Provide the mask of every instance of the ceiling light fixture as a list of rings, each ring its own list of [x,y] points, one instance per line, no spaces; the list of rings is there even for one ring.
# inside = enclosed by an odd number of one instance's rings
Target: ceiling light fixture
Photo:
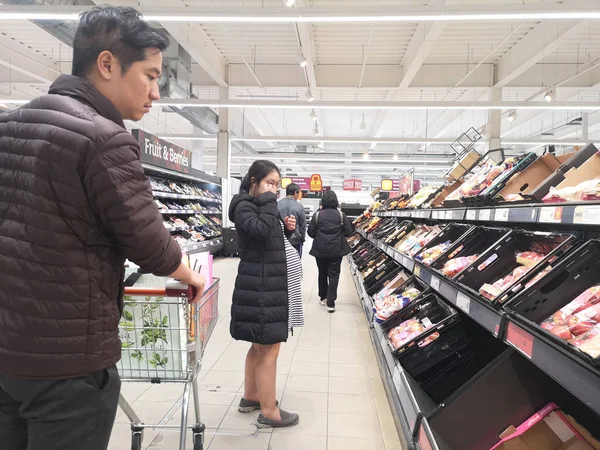
[[[365,152],[363,155],[363,160],[369,160],[369,156],[368,152]]]
[[[554,89],[549,89],[551,90],[547,91],[544,97],[544,98],[547,102],[551,102],[555,100],[556,98],[556,90]]]
[[[318,119],[316,113],[314,109],[313,108],[310,114],[311,119],[315,122],[317,122]]]
[[[537,5],[522,5],[518,7],[490,10],[488,6],[483,4],[478,8],[462,6],[446,6],[434,8],[427,8],[426,12],[415,13],[414,7],[392,8],[386,11],[380,10],[372,14],[365,14],[364,10],[347,10],[342,14],[332,14],[328,8],[301,8],[292,13],[279,11],[275,8],[264,8],[269,13],[258,14],[230,13],[231,9],[214,10],[210,11],[205,8],[176,8],[156,7],[140,8],[146,21],[177,22],[226,23],[352,23],[444,21],[505,21],[526,20],[530,21],[553,20],[589,20],[600,19],[600,10],[589,8],[575,8],[560,4],[541,7]],[[78,20],[80,13],[87,9],[80,6],[52,7],[52,13],[43,4],[42,7],[21,6],[13,7],[3,6],[0,10],[0,20]],[[292,0],[284,0],[286,5]]]
[[[393,161],[398,161],[398,154],[395,153],[392,158]]]
[[[298,63],[300,66],[300,67],[304,68],[307,66],[308,62],[306,58],[304,56],[301,49],[300,49],[297,57]]]
[[[288,7],[293,7],[295,5],[296,1],[294,0],[284,0],[285,5]]]
[[[310,88],[306,91],[305,96],[309,103],[314,101],[314,96],[313,96],[311,91]]]
[[[364,113],[363,112],[362,119],[362,120],[360,124],[360,129],[362,130],[366,129],[367,125],[366,125]]]
[[[517,118],[518,117],[518,113],[514,110],[508,114],[507,118],[510,122],[514,122]]]
[[[319,135],[320,137],[320,133],[317,125],[315,125],[314,129],[313,133],[314,131],[314,136],[318,137]]]

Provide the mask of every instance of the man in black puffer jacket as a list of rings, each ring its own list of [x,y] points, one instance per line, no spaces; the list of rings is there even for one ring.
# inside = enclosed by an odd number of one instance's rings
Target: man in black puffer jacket
[[[117,409],[120,381],[115,365],[121,356],[118,328],[122,307],[124,264],[126,257],[149,273],[174,277],[203,291],[204,280],[181,263],[181,250],[165,228],[140,162],[140,147],[124,126],[123,119],[139,120],[148,112],[153,100],[159,99],[157,82],[162,66],[162,52],[168,44],[167,36],[152,27],[132,8],[94,8],[82,16],[74,41],[73,76],[61,75],[46,94],[17,110],[0,116],[0,446],[1,450],[106,450]]]

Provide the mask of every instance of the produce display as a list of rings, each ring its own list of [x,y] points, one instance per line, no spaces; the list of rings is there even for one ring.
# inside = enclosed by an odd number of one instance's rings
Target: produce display
[[[587,180],[575,186],[567,187],[561,189],[557,189],[551,186],[549,193],[541,200],[545,203],[558,203],[572,201],[596,201],[600,200],[600,177],[591,180]]]
[[[600,356],[600,285],[596,285],[588,289],[564,307],[557,311],[551,316],[539,325],[556,336],[568,342],[594,358]]]
[[[153,191],[168,194],[202,197],[215,200],[221,200],[221,195],[218,193],[207,189],[203,189],[190,183],[177,182],[170,180],[162,179],[154,177],[148,177],[151,187]]]
[[[417,297],[422,293],[417,288],[410,288],[398,295],[389,295],[378,301],[376,299],[374,308],[375,316],[375,320],[379,323],[381,323],[388,319],[393,315],[407,306]]]
[[[453,244],[450,240],[432,247],[425,250],[420,254],[415,256],[415,259],[419,260],[424,264],[428,266],[430,265],[440,256]]]
[[[451,278],[455,277],[459,273],[474,262],[480,255],[470,255],[472,256],[460,257],[451,259],[444,264],[442,271],[445,275]]]
[[[525,266],[518,266],[508,275],[498,280],[492,284],[483,284],[479,290],[480,294],[489,300],[494,300],[507,288],[525,275],[529,270],[529,268]]]

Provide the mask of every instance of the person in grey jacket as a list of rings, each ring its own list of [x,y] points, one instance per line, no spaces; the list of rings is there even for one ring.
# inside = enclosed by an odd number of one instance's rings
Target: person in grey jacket
[[[278,202],[278,208],[279,214],[282,219],[289,216],[295,216],[297,225],[293,235],[288,239],[292,245],[298,252],[301,258],[302,254],[302,249],[305,238],[307,225],[306,220],[306,215],[303,207],[298,200],[300,196],[301,189],[297,184],[292,183],[286,187],[286,197]]]

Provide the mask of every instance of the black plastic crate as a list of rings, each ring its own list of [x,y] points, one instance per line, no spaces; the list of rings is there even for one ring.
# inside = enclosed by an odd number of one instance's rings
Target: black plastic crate
[[[383,238],[383,242],[390,246],[394,246],[403,238],[415,228],[415,223],[411,221],[403,220],[397,227],[398,233],[392,238],[394,231],[388,236]]]
[[[550,263],[563,256],[577,244],[576,238],[570,234],[535,232],[520,230],[514,230],[499,240],[497,244],[487,250],[470,266],[454,278],[460,289],[478,298],[483,302],[498,308],[523,289],[529,281]],[[507,286],[492,301],[480,294],[479,289],[485,284],[491,284],[508,275],[520,265],[516,260],[516,254],[527,251],[536,252],[546,256],[523,276]]]
[[[422,293],[415,298],[411,303],[404,308],[396,312],[386,320],[380,323],[382,327],[386,327],[389,322],[397,315],[402,313],[413,304],[417,303],[423,298],[427,296],[432,293],[431,289],[425,284],[417,277],[413,275],[409,278],[400,286],[391,292],[390,295],[398,295],[411,288],[417,289]]]
[[[446,262],[452,259],[482,254],[491,247],[495,245],[498,241],[513,231],[505,228],[496,228],[479,226],[475,226],[471,232],[467,233],[455,242],[448,251],[439,257],[430,267],[442,276],[448,279],[456,278],[460,273],[452,277],[446,276],[442,271]],[[466,266],[462,271],[466,270],[470,266]]]
[[[556,312],[568,304],[586,290],[600,283],[600,272],[597,265],[600,260],[600,240],[590,240],[577,248],[552,268],[553,269],[534,285],[525,290],[505,305],[505,310],[517,321],[535,334],[542,337],[564,352],[582,359],[595,366],[600,366],[600,358],[593,358],[570,344],[544,329],[539,325]]]
[[[397,358],[406,350],[422,340],[424,334],[441,327],[457,318],[457,312],[445,303],[433,293],[424,296],[418,301],[414,301],[406,308],[394,316],[384,324],[382,324],[382,328],[386,336],[386,339],[392,350],[393,355]],[[420,334],[396,349],[393,348],[387,336],[391,329],[410,319],[415,319],[421,321],[428,319],[432,324],[432,326]]]
[[[435,263],[435,261],[448,253],[452,247],[454,242],[458,241],[473,231],[475,227],[473,225],[453,223],[450,223],[434,238],[426,245],[417,252],[413,257],[414,261],[424,265],[425,266],[429,266],[423,263],[420,258],[424,251],[447,241],[451,241],[450,247],[431,263]]]
[[[537,160],[538,155],[532,152],[524,155],[522,159],[511,169],[500,175],[494,180],[490,186],[477,196],[467,197],[461,197],[461,201],[468,207],[480,207],[494,205],[495,203],[494,198],[504,187],[509,180],[516,174],[524,170]]]
[[[365,286],[366,293],[370,296],[372,296],[379,292],[390,281],[397,276],[400,271],[403,271],[403,269],[399,264],[392,260],[390,263],[392,267],[384,274],[374,278],[369,284]]]

